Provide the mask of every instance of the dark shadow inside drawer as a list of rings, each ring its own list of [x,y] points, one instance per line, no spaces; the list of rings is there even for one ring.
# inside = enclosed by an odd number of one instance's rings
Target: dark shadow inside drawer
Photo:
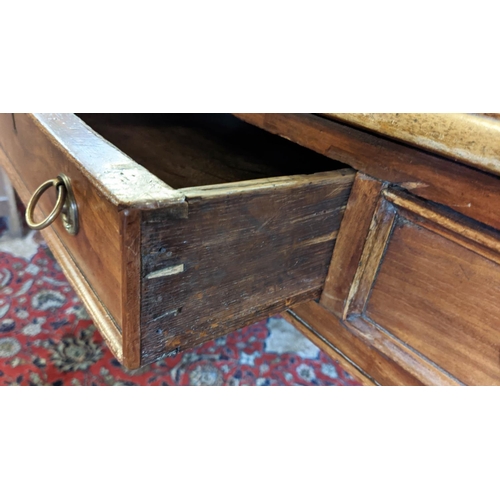
[[[229,114],[77,114],[80,118],[95,131],[167,184],[175,189],[281,176],[331,171],[347,166],[244,122]]]

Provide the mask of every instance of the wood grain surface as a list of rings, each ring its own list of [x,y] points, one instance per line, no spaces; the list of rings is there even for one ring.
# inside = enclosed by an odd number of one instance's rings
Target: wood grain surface
[[[269,179],[259,187],[256,181],[241,182],[238,187],[225,185],[213,186],[212,190],[195,188],[183,191],[189,206],[188,218],[184,220],[167,220],[160,211],[144,213],[142,225],[143,256],[142,273],[142,362],[146,363],[176,349],[191,347],[283,310],[296,302],[319,297],[326,275],[336,237],[354,177],[351,169],[329,173]]]
[[[500,341],[497,333],[500,310],[496,300],[500,291],[500,234],[492,229],[442,206],[419,199],[401,190],[387,188],[374,195],[378,199],[355,274],[350,283],[346,301],[346,287],[338,289],[335,304],[344,303],[343,324],[348,331],[373,348],[373,352],[390,359],[422,383],[433,385],[500,385]],[[339,243],[348,233],[342,228],[339,234]]]
[[[56,147],[65,155],[96,190],[111,203],[122,209],[126,208],[151,209],[168,206],[172,204],[183,204],[183,198],[176,191],[127,156],[115,146],[101,137],[73,113],[41,113],[32,115],[32,118],[44,132],[45,140],[50,142],[52,147]],[[21,118],[22,114],[15,114],[16,125]]]
[[[76,263],[72,258],[54,230],[52,225],[44,230],[44,238],[61,267],[67,279],[76,292],[91,315],[96,325],[116,359],[123,363],[123,356],[121,332],[114,319],[94,291]],[[0,147],[0,165],[7,173],[14,187],[22,200],[27,200],[31,195],[19,174]],[[44,216],[38,206],[35,210],[35,216],[40,217]]]
[[[122,334],[123,350],[123,364],[129,369],[139,368],[141,363],[140,338],[141,314],[140,306],[141,280],[141,224],[142,214],[140,210],[128,209],[121,212],[122,223],[121,227],[122,265],[122,281],[121,298],[123,306]]]
[[[374,383],[382,385],[402,385],[409,386],[422,385],[422,381],[411,374],[401,365],[375,348],[368,339],[364,340],[350,331],[347,325],[339,320],[336,316],[319,304],[313,301],[309,301],[294,306],[290,309],[307,328],[300,330],[313,341],[314,337],[319,338],[338,351],[340,357],[344,357],[345,361],[356,366],[355,375],[359,370]],[[352,370],[346,364],[346,370]]]
[[[96,131],[169,185],[177,189],[288,175],[304,174],[333,170],[346,167],[308,149],[252,126],[228,114],[105,114],[79,114],[81,118]]]
[[[355,128],[322,117],[306,114],[235,114],[241,119],[312,149],[328,157],[342,162],[356,169],[382,181],[398,184],[417,196],[445,205],[460,213],[496,228],[500,230],[500,180],[496,175],[474,169],[462,164]]]
[[[400,218],[397,224],[381,265],[365,311],[369,318],[420,352],[463,382],[470,385],[500,385],[500,339],[498,332],[500,313],[500,268],[498,264],[436,233]]]
[[[76,236],[70,235],[64,228],[59,217],[51,226],[81,272],[114,319],[118,326],[122,326],[121,288],[122,284],[122,251],[120,234],[121,220],[116,206],[103,196],[82,172],[83,166],[64,149],[34,116],[26,114],[15,115],[15,128],[11,114],[0,114],[0,145],[25,187],[23,203],[27,203],[30,196],[44,181],[57,177],[60,173],[64,173],[70,178],[78,207],[80,230]],[[55,203],[55,190],[49,190],[40,198],[40,217],[48,216]]]
[[[402,338],[395,334],[389,325],[382,323],[369,312],[382,267],[386,264],[396,224],[404,220],[405,224],[410,224],[407,214],[412,213],[412,221],[422,220],[437,234],[442,234],[463,245],[464,240],[478,240],[476,251],[483,258],[498,249],[498,242],[495,238],[496,232],[438,205],[420,200],[400,190],[381,189],[381,183],[374,189],[373,180],[363,178],[358,174],[352,192],[365,193],[369,199],[361,197],[362,208],[356,196],[345,214],[349,217],[348,210],[353,210],[353,223],[342,225],[337,242],[341,249],[344,243],[349,248],[348,241],[352,241],[356,259],[352,262],[352,257],[347,250],[334,253],[330,269],[347,268],[347,275],[337,272],[341,285],[325,284],[335,300],[327,300],[325,305],[333,304],[332,312],[341,318],[333,320],[312,304],[308,309],[316,309],[314,314],[300,306],[292,309],[302,320],[304,315],[308,316],[308,322],[316,325],[317,332],[324,337],[328,328],[333,329],[335,336],[328,339],[335,345],[335,339],[342,339],[341,353],[350,352],[358,366],[365,369],[359,351],[366,351],[369,345],[369,359],[382,359],[399,367],[406,375],[396,370],[394,380],[373,376],[374,365],[366,368],[367,373],[383,384],[396,382],[400,376],[403,384],[450,385],[465,383],[437,359],[429,357],[427,351],[421,351],[410,340],[419,335],[419,328],[412,330],[411,318],[404,313],[404,304],[415,306],[414,313],[426,316],[419,303],[414,304],[412,298],[405,297],[406,281],[411,282],[410,269],[400,273],[398,283],[377,304],[382,311],[399,316],[401,330],[406,329],[408,335]],[[398,263],[411,258],[412,250],[401,244],[391,257]],[[430,269],[435,265],[444,265],[427,256],[426,262]],[[354,214],[359,212],[365,219],[357,222]],[[464,370],[468,369],[467,360],[461,359]],[[363,231],[351,232],[352,227],[362,227]],[[426,292],[431,295],[438,290],[432,287]],[[447,351],[441,347],[441,356],[448,356]],[[438,208],[446,214],[435,212]],[[448,275],[447,284],[452,281]],[[323,323],[316,318],[323,317]]]
[[[375,279],[379,269],[380,263],[384,256],[388,242],[392,232],[396,218],[396,210],[385,198],[381,196],[374,212],[372,221],[368,232],[360,259],[345,302],[345,307],[342,315],[342,319],[346,319],[349,315],[359,315],[363,314]]]
[[[189,117],[189,134],[183,135],[177,125],[167,133],[155,126],[152,135],[137,131],[119,145],[135,144],[153,152],[151,170],[166,175],[184,175],[194,187],[175,191],[159,180],[150,183],[152,175],[71,114],[0,115],[0,145],[6,153],[12,172],[23,186],[24,203],[41,183],[63,172],[70,178],[79,210],[80,231],[76,237],[69,235],[58,219],[51,227],[66,253],[58,254],[67,266],[76,265],[91,295],[83,285],[76,286],[98,322],[109,330],[101,310],[105,308],[114,325],[113,333],[108,335],[120,360],[131,370],[179,348],[186,348],[281,310],[298,301],[317,297],[323,283],[338,227],[353,180],[352,170],[348,169],[308,176],[302,175],[254,179],[274,173],[334,169],[342,166],[310,151],[263,132],[230,117],[244,133],[221,138],[220,131],[204,130],[192,126],[193,117]],[[50,212],[55,201],[55,193],[50,191],[41,198],[36,214],[40,217]],[[213,174],[211,180],[253,179],[210,186],[196,186]],[[253,140],[255,133],[267,135],[263,145]],[[163,157],[166,138],[171,154]],[[236,146],[230,141],[239,136]]]
[[[360,265],[361,257],[373,218],[376,207],[379,202],[379,195],[383,187],[383,183],[358,172],[351,192],[335,246],[327,277],[320,301],[323,306],[333,312],[340,318],[345,318],[344,313],[352,283]]]
[[[495,114],[439,113],[325,113],[323,115],[399,140],[462,162],[469,165],[500,175],[500,121]]]
[[[80,233],[72,238],[58,221],[44,231],[50,246],[119,360],[132,369],[232,331],[254,321],[287,309],[289,319],[317,344],[353,371],[364,384],[500,385],[500,343],[497,339],[500,281],[500,179],[495,174],[468,167],[466,158],[455,161],[406,144],[403,137],[388,138],[323,117],[297,114],[236,114],[240,118],[196,115],[83,117],[103,135],[103,139],[74,115],[56,114],[24,115],[0,114],[0,159],[25,203],[39,184],[63,172],[71,178],[80,213]],[[41,198],[35,217],[48,215],[56,199],[51,190]],[[360,172],[349,169],[341,169],[345,162]]]

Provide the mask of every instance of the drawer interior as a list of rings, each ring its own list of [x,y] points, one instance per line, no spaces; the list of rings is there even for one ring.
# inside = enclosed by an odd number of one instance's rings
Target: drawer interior
[[[316,173],[337,170],[346,166],[285,139],[267,132],[244,122],[230,114],[77,114],[81,119],[95,131],[167,184],[176,189],[234,182],[271,177]]]

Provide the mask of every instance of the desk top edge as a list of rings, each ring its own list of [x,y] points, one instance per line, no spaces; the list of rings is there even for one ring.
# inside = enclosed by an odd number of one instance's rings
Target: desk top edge
[[[469,114],[465,113],[321,113],[321,116],[361,128],[398,140],[461,162],[500,176],[500,113]]]

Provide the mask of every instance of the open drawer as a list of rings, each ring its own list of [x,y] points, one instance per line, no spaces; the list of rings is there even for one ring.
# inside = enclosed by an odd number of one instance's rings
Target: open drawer
[[[71,235],[60,216],[42,234],[118,360],[131,369],[184,349],[225,334],[305,300],[318,298],[324,283],[337,234],[354,177],[350,168],[247,124],[230,115],[143,115],[1,114],[0,119],[0,161],[25,204],[41,184],[64,173],[69,180],[77,208],[78,234]],[[56,202],[56,188],[50,188],[38,201],[33,216],[38,221],[50,214]]]

